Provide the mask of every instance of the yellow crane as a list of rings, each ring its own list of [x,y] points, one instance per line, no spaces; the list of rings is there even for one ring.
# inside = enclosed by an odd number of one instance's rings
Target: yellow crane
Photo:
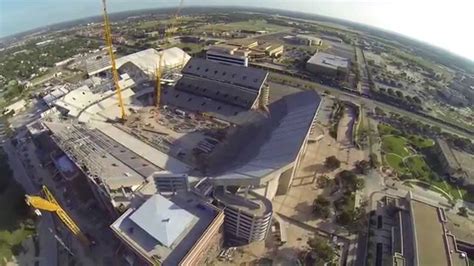
[[[162,68],[162,64],[164,55],[164,52],[161,52],[160,59],[158,66],[156,70],[156,92],[157,90],[156,99],[156,105],[159,109],[160,106],[161,96],[161,84]]]
[[[123,121],[126,117],[125,108],[123,102],[121,90],[119,83],[119,77],[118,72],[116,66],[115,55],[113,49],[112,37],[111,33],[109,17],[108,16],[106,4],[106,0],[102,0],[103,6],[104,28],[105,39],[109,54],[111,62],[113,79],[119,103],[120,112],[120,116]]]
[[[163,68],[162,70],[163,64],[164,52],[161,52],[160,59],[160,60],[156,69],[156,105],[159,109],[160,106],[161,96],[161,79],[163,72]],[[171,35],[174,30],[180,10],[181,10],[184,0],[180,0],[178,7],[173,17],[171,18],[170,23],[168,30],[165,30],[165,41],[168,43]],[[183,63],[184,61],[184,56],[183,58]]]
[[[58,217],[63,223],[71,232],[74,236],[78,238],[82,243],[88,246],[90,245],[90,242],[70,216],[68,215],[60,205],[46,186],[42,186],[42,191],[45,198],[38,196],[25,195],[26,199],[26,203],[31,206],[37,210],[41,210],[50,212],[55,213]]]

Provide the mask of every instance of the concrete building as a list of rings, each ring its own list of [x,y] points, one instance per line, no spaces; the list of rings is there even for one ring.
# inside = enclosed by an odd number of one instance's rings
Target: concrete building
[[[218,206],[222,206],[225,214],[224,231],[228,238],[231,245],[244,245],[252,242],[264,240],[269,232],[272,222],[272,208],[271,201],[253,192],[249,192],[247,187],[245,191],[234,194],[227,192],[224,188],[220,188],[214,195],[218,202]]]
[[[323,75],[337,77],[346,77],[349,71],[350,65],[350,61],[349,59],[333,55],[322,52],[318,52],[308,60],[306,64],[306,69],[310,72]]]
[[[263,43],[252,49],[254,51],[255,51],[263,53],[268,56],[273,57],[277,57],[281,56],[284,50],[284,46],[282,44],[268,43]]]
[[[295,37],[298,42],[309,46],[321,46],[322,44],[322,40],[319,38],[313,36],[307,35],[303,35],[299,34],[295,36]]]
[[[130,208],[110,226],[112,230],[119,239],[136,254],[139,260],[135,261],[135,265],[204,265],[214,258],[222,245],[222,227],[224,220],[224,215],[221,210],[202,200],[192,192],[177,194],[169,199],[157,194],[151,196],[143,201]]]
[[[232,39],[227,42],[227,44],[239,47],[245,49],[250,49],[255,47],[258,46],[258,41],[253,39]]]
[[[12,114],[10,113],[16,114],[26,109],[27,105],[27,103],[26,101],[22,99],[4,108],[3,113],[4,114]]]
[[[448,143],[442,139],[437,138],[435,148],[438,153],[438,157],[441,163],[443,171],[447,175],[455,181],[459,182],[460,185],[469,186],[474,186],[474,155],[451,148]]]
[[[206,53],[206,59],[210,61],[231,65],[243,66],[248,67],[248,59],[249,51],[245,50],[240,50],[239,47],[228,45],[214,45],[209,47],[208,51]]]
[[[403,265],[408,266],[439,265],[468,266],[468,260],[465,252],[460,250],[457,243],[456,236],[448,230],[448,221],[443,208],[438,207],[427,204],[412,198],[411,194],[408,194],[406,198],[397,198],[386,196],[377,205],[378,207],[373,216],[375,223],[371,223],[373,234],[371,240],[376,242],[373,245],[375,252],[371,258],[375,260],[375,265]]]

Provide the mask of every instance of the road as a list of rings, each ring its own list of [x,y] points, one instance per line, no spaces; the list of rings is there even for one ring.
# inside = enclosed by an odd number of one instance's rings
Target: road
[[[50,231],[50,229],[55,230],[52,214],[43,212],[43,214],[37,226],[37,230],[39,237],[39,245],[40,249],[39,258],[39,266],[51,266],[58,265],[57,243],[53,235]],[[15,150],[10,141],[4,143],[4,149],[8,156],[10,166],[13,170],[16,181],[20,183],[28,194],[34,194],[40,189],[35,186],[30,178],[27,174],[25,169],[18,157]]]
[[[314,82],[295,77],[290,76],[274,72],[271,72],[271,76],[284,79],[292,79],[295,83],[302,84],[308,84],[317,86],[316,90],[321,93],[328,92],[341,100],[353,102],[360,104],[363,104],[372,109],[377,106],[389,112],[397,113],[411,118],[417,120],[426,124],[437,126],[447,132],[471,139],[474,138],[474,135],[460,130],[453,127],[447,124],[441,123],[440,122],[400,108],[394,106],[361,96],[357,94],[346,91],[343,91],[337,88],[324,85]],[[271,84],[277,84],[271,81],[267,83],[271,86]]]

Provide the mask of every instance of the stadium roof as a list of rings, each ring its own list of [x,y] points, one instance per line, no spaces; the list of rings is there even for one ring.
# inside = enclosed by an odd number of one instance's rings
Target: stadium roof
[[[129,217],[136,224],[144,230],[151,236],[167,247],[171,247],[175,241],[185,230],[189,226],[190,226],[193,220],[198,219],[194,215],[158,194],[155,194],[150,198]]]
[[[268,118],[258,121],[250,122],[258,125],[250,126],[251,130],[247,130],[241,138],[249,141],[242,150],[234,151],[237,155],[230,167],[226,165],[226,170],[217,169],[216,173],[224,172],[220,174],[216,174],[211,178],[217,183],[221,182],[224,184],[232,180],[250,180],[257,185],[269,174],[294,162],[304,142],[320,104],[320,97],[313,91],[306,91],[285,96],[273,103],[269,105],[270,114]],[[227,153],[233,153],[229,149]]]
[[[310,58],[306,63],[323,66],[329,68],[335,69],[342,68],[347,68],[349,64],[349,59],[342,57],[337,56],[326,53],[320,52],[318,52]]]
[[[126,63],[130,62],[134,64],[138,67],[145,73],[149,75],[154,75],[157,67],[161,62],[163,68],[173,68],[181,65],[190,59],[189,55],[179,48],[174,47],[159,52],[152,48],[141,51],[121,57],[116,60],[117,68],[119,68]],[[87,66],[87,71],[89,75],[94,75],[103,71],[107,70],[111,67],[109,58],[103,58],[94,62],[89,62]],[[162,61],[159,57],[164,56]]]

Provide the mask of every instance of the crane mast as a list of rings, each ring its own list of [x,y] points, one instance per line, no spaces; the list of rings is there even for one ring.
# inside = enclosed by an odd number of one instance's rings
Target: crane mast
[[[64,210],[54,197],[47,187],[43,185],[42,190],[45,198],[37,196],[25,195],[25,199],[27,204],[35,208],[36,209],[50,212],[55,213],[65,226],[70,230],[72,234],[80,240],[80,241],[86,245],[90,245],[89,241],[74,221]]]
[[[160,59],[158,66],[156,70],[156,89],[157,93],[156,96],[156,106],[160,108],[161,94],[161,79],[163,72],[163,62],[164,52],[161,52]],[[168,42],[171,35],[171,33],[177,21],[178,16],[183,4],[184,0],[180,0],[178,7],[176,11],[176,12],[171,20],[169,29],[167,32],[165,29],[165,41]],[[185,55],[183,55],[183,63],[184,61]]]
[[[105,39],[108,51],[110,57],[112,70],[113,80],[117,95],[119,103],[120,113],[120,117],[122,120],[125,119],[126,115],[122,97],[121,89],[119,83],[119,79],[118,72],[116,66],[115,55],[113,51],[112,35],[111,34],[110,23],[107,11],[106,0],[102,0],[103,6],[104,28]]]

